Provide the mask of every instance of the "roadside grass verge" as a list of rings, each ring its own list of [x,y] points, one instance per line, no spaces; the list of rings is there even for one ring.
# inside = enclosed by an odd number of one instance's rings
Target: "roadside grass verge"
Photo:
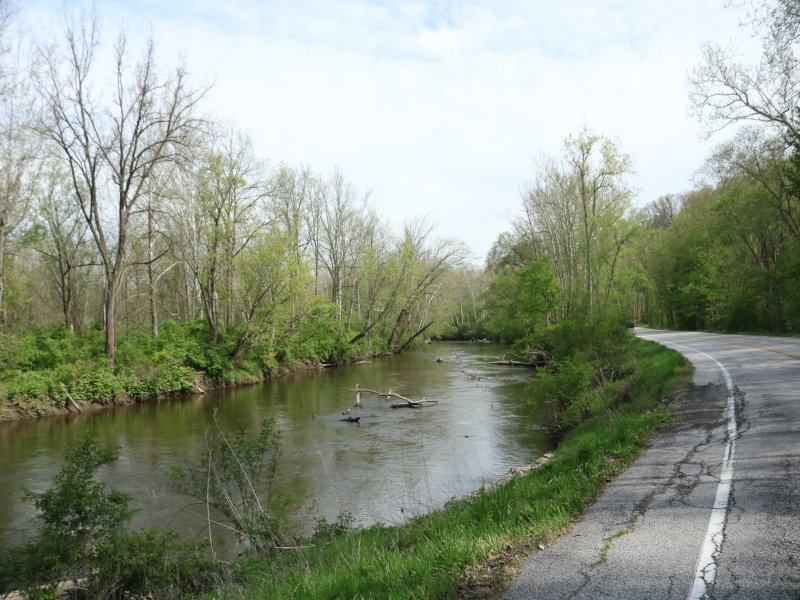
[[[327,526],[311,540],[270,558],[244,557],[232,565],[230,583],[214,591],[213,598],[303,598],[326,599],[382,598],[386,599],[484,597],[500,590],[513,573],[515,565],[540,544],[550,543],[595,499],[610,479],[625,469],[649,441],[654,430],[671,418],[667,400],[689,386],[692,368],[682,356],[654,343],[632,338],[621,358],[625,379],[608,383],[621,391],[614,401],[572,429],[559,445],[553,460],[531,473],[500,486],[483,488],[468,498],[450,501],[444,509],[395,527],[377,526],[356,530]]]

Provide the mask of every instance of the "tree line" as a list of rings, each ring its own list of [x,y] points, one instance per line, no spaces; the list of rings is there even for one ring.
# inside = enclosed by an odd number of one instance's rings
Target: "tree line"
[[[280,362],[286,346],[300,335],[310,345],[324,338],[326,348],[306,349],[307,358],[326,360],[353,354],[400,351],[434,332],[442,317],[453,272],[463,265],[467,249],[459,242],[436,239],[432,225],[422,218],[409,220],[397,235],[373,210],[368,193],[360,193],[338,168],[324,175],[305,165],[271,167],[258,156],[249,137],[233,125],[216,122],[202,112],[207,89],[194,85],[183,65],[161,68],[152,38],[138,54],[123,31],[116,37],[109,62],[96,15],[76,12],[65,17],[63,35],[34,45],[30,53],[6,51],[0,101],[0,321],[7,331],[60,322],[77,335],[91,327],[102,327],[107,361],[114,364],[120,331],[145,328],[157,339],[162,321],[203,322],[210,343],[224,345],[229,358],[236,363],[256,349],[263,364]],[[11,10],[3,3],[3,39],[9,47]]]
[[[325,361],[360,354],[400,351],[428,337],[517,339],[559,321],[600,317],[664,327],[733,330],[797,331],[800,308],[796,295],[800,260],[800,169],[797,107],[800,84],[795,57],[798,17],[792,0],[775,0],[759,6],[750,25],[763,40],[762,62],[746,67],[733,60],[728,50],[709,46],[690,78],[690,103],[709,132],[731,125],[746,124],[732,140],[720,145],[705,165],[706,182],[692,191],[666,195],[641,208],[634,208],[633,159],[616,139],[584,129],[565,138],[561,154],[543,158],[522,196],[520,212],[490,250],[484,269],[468,265],[462,243],[438,239],[425,219],[409,220],[396,235],[340,170],[320,174],[307,165],[269,165],[257,155],[251,139],[232,124],[217,123],[202,112],[206,90],[193,84],[183,65],[162,69],[152,39],[137,54],[121,32],[107,62],[95,15],[68,14],[61,36],[35,45],[30,53],[11,51],[9,4],[2,4],[4,52],[0,104],[0,319],[6,332],[59,322],[72,333],[103,329],[105,357],[114,364],[120,326],[126,332],[145,329],[157,340],[165,322],[199,323],[208,342],[220,347],[233,364],[253,358],[269,371],[286,360],[309,358]]]
[[[691,191],[667,194],[636,210],[631,203],[633,195],[628,184],[632,161],[616,141],[586,129],[565,139],[561,156],[544,158],[522,198],[522,208],[509,230],[498,237],[487,259],[487,269],[494,275],[485,298],[485,317],[470,324],[494,335],[516,337],[562,319],[590,319],[609,316],[617,320],[670,328],[732,331],[795,332],[800,330],[800,122],[800,73],[796,51],[800,37],[800,12],[796,0],[775,0],[756,5],[749,27],[762,42],[763,52],[759,62],[749,65],[737,61],[734,49],[708,45],[690,76],[690,105],[709,135],[727,127],[740,127],[731,139],[718,145],[700,170],[704,181]]]

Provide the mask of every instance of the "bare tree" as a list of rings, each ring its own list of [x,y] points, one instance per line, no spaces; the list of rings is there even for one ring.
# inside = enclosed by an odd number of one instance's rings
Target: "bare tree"
[[[3,72],[0,78],[0,325],[5,323],[5,305],[6,261],[11,238],[17,228],[26,218],[38,179],[37,175],[41,167],[39,141],[32,135],[29,127],[31,119],[31,105],[27,85],[19,74],[20,70],[14,56],[2,63]],[[6,3],[0,3],[0,33],[3,28],[2,23],[5,18]]]
[[[737,58],[736,49],[708,44],[703,51],[703,61],[690,73],[690,102],[695,114],[707,123],[711,134],[733,123],[747,120],[776,125],[796,135],[800,134],[800,121],[796,112],[800,101],[800,61],[796,52],[800,29],[800,4],[795,0],[767,0],[759,5],[750,24],[762,41],[763,52],[759,62],[748,64]]]
[[[114,47],[112,85],[107,87],[96,85],[99,29],[96,17],[82,15],[77,19],[66,18],[63,43],[38,49],[39,64],[33,77],[46,110],[36,129],[53,145],[70,175],[75,199],[96,244],[105,277],[104,304],[106,354],[113,364],[115,358],[118,293],[128,264],[130,221],[156,169],[180,155],[191,141],[199,122],[192,114],[203,93],[188,87],[186,70],[181,64],[170,74],[161,74],[156,66],[154,41],[149,40],[140,60],[133,65],[128,64],[129,54],[125,33],[120,34]]]
[[[65,324],[70,331],[81,330],[83,323],[80,307],[80,300],[85,293],[87,272],[95,263],[90,253],[91,242],[88,238],[88,227],[84,219],[74,208],[74,203],[70,197],[71,187],[63,173],[49,172],[45,178],[47,187],[40,196],[36,207],[38,215],[37,221],[43,233],[33,246],[42,256],[46,271],[59,299]]]
[[[330,299],[338,308],[338,318],[342,319],[344,313],[345,287],[352,283],[352,277],[364,228],[376,219],[368,207],[369,192],[358,202],[353,186],[337,168],[328,181],[320,179],[317,186],[311,209],[314,234],[312,241],[315,264],[319,264],[329,277]]]

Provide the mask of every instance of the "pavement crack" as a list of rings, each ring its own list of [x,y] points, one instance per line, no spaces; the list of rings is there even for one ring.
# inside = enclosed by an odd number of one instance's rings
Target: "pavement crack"
[[[570,600],[575,598],[591,583],[592,579],[592,573],[594,570],[594,564],[590,569],[589,573],[581,571],[579,574],[583,577],[582,583],[574,590],[561,597],[562,600]]]

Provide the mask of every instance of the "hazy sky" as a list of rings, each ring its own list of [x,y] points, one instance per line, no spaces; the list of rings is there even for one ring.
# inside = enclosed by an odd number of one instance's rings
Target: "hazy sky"
[[[633,156],[636,172],[630,183],[639,190],[638,205],[664,194],[689,190],[693,176],[720,137],[704,142],[700,126],[688,113],[687,73],[700,59],[701,45],[711,41],[757,49],[747,30],[738,27],[743,14],[723,7],[723,0],[522,0],[490,1],[244,0],[141,0],[137,2],[95,0],[109,44],[123,24],[132,39],[145,39],[151,27],[156,36],[159,63],[170,67],[183,55],[196,83],[214,83],[205,108],[249,133],[260,155],[271,163],[305,164],[327,174],[336,164],[362,194],[370,189],[376,211],[397,228],[405,219],[426,215],[436,224],[438,236],[466,241],[478,263],[520,208],[520,192],[534,176],[541,156],[560,153],[562,139],[586,125],[591,131],[618,139],[624,151]],[[63,11],[62,0],[19,1],[21,17],[35,35],[56,23]]]

